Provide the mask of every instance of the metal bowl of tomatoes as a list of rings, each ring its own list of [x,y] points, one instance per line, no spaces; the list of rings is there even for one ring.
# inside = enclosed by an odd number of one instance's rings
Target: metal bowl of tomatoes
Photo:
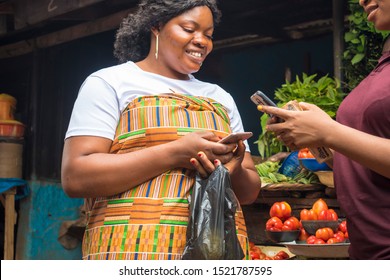
[[[298,239],[300,232],[300,230],[279,231],[275,231],[265,230],[265,234],[268,239],[275,243],[284,242],[288,242],[293,241]]]
[[[338,228],[339,223],[336,219],[336,221],[330,220],[301,220],[302,226],[308,234],[313,235],[315,235],[316,231],[321,228],[326,228],[326,227],[330,228],[334,231],[336,231]]]

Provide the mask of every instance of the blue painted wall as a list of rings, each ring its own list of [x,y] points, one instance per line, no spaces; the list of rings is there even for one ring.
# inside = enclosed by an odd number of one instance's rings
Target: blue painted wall
[[[36,182],[28,182],[31,189],[30,195],[20,201],[20,207],[18,216],[16,259],[37,260],[56,260],[81,259],[81,243],[75,250],[66,250],[57,240],[61,223],[69,220],[77,220],[79,217],[79,208],[83,203],[83,199],[72,199],[66,196],[59,184],[53,183],[34,181]]]

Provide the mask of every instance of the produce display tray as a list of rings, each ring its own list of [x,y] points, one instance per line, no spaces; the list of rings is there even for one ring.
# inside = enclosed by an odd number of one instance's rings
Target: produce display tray
[[[278,184],[262,184],[261,189],[261,190],[272,191],[319,191],[323,190],[327,187],[326,186],[321,184],[304,184],[294,183],[296,184],[290,183],[292,184],[286,183],[280,183]]]
[[[256,245],[256,247],[260,248],[261,251],[267,255],[273,257],[280,251],[284,251],[289,255],[289,259],[291,259],[295,257],[295,254],[291,253],[291,252],[287,247],[283,246],[274,246],[260,245]]]
[[[349,256],[348,251],[350,243],[348,242],[343,243],[327,244],[320,244],[316,245],[314,244],[298,243],[295,241],[290,242],[282,242],[278,244],[285,246],[293,254],[297,256],[302,256],[310,258],[327,259],[333,259],[348,258]]]

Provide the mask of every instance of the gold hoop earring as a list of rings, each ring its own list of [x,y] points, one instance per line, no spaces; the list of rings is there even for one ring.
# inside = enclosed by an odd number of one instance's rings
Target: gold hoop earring
[[[158,41],[159,36],[157,33],[156,38],[156,42],[155,51],[155,55],[156,61],[158,58],[158,53],[159,39]]]

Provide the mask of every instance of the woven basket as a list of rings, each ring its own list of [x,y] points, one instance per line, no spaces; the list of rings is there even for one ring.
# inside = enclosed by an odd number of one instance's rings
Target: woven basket
[[[334,182],[333,175],[333,171],[316,171],[318,172],[314,172],[318,177],[320,182],[324,185],[334,188]]]

